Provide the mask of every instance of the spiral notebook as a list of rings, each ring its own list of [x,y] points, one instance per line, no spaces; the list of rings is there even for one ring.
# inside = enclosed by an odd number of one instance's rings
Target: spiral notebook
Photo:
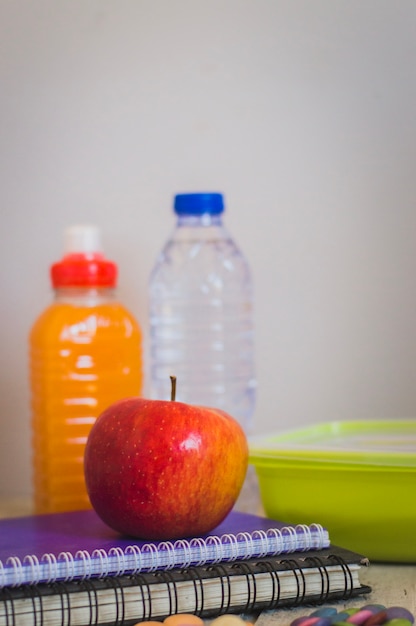
[[[104,626],[130,626],[144,620],[160,620],[175,613],[191,613],[204,617],[213,617],[225,613],[252,613],[284,606],[318,603],[336,599],[347,599],[353,596],[370,592],[372,588],[360,584],[359,569],[368,561],[354,552],[331,546],[330,549],[275,557],[160,571],[124,576],[25,586],[0,589],[0,626],[55,626],[60,623],[75,626],[99,625]]]
[[[325,549],[330,544],[328,531],[318,524],[304,525],[289,525],[260,516],[234,511],[216,528],[208,536],[152,543],[121,536],[103,523],[93,510],[71,512],[4,519],[0,521],[0,587],[96,577],[115,576],[184,567],[262,557],[298,551]]]

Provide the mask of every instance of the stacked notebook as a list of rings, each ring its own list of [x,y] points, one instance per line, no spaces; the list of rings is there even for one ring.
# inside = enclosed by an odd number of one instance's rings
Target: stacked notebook
[[[223,613],[255,613],[265,609],[309,603],[320,603],[333,599],[345,599],[355,595],[370,592],[369,588],[360,584],[359,575],[360,567],[368,561],[356,553],[331,545],[327,530],[318,524],[306,525],[290,525],[258,516],[234,511],[208,536],[153,543],[122,537],[105,525],[93,510],[0,520],[0,626],[54,626],[58,624],[76,626],[109,625],[128,626],[144,620],[161,620],[173,613],[193,613],[202,617],[213,617]]]

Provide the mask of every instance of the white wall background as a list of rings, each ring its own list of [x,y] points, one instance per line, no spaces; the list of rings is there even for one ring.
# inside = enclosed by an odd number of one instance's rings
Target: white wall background
[[[0,214],[1,218],[0,433],[0,495],[30,494],[27,334],[35,318],[51,300],[48,266],[61,256],[62,232],[67,225],[84,220],[100,225],[107,254],[120,264],[120,296],[147,329],[146,283],[154,260],[175,221],[170,202],[175,191],[220,189],[227,199],[226,223],[250,260],[256,285],[257,364],[259,387],[257,430],[261,432],[331,419],[416,417],[416,107],[416,4],[407,0],[0,0]]]

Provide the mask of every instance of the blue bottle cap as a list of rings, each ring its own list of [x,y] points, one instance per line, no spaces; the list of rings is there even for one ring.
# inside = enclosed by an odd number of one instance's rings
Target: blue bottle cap
[[[183,194],[177,194],[174,199],[174,210],[179,215],[198,215],[207,214],[216,215],[222,213],[224,210],[224,206],[223,195],[220,193],[185,193]]]

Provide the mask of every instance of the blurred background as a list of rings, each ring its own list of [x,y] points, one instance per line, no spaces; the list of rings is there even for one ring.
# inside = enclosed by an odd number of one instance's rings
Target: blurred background
[[[187,191],[222,191],[226,200],[225,222],[250,262],[255,282],[256,361],[258,384],[256,432],[263,433],[315,422],[343,419],[416,417],[416,112],[416,4],[411,0],[89,0],[0,0],[0,222],[1,226],[0,497],[30,495],[30,439],[27,337],[34,320],[52,299],[48,267],[62,255],[63,231],[70,223],[89,222],[100,226],[105,254],[119,264],[119,296],[147,330],[147,282],[154,260],[174,225],[173,193]]]

